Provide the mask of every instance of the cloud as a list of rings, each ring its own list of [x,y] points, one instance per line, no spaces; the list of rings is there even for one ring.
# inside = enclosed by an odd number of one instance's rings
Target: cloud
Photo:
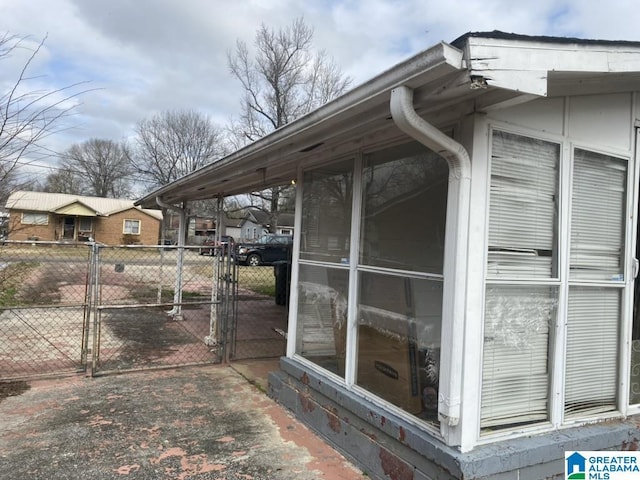
[[[19,1],[1,0],[3,25],[10,25],[13,33],[27,35],[36,42],[48,35],[45,45],[33,65],[33,73],[38,73],[38,88],[57,88],[81,81],[90,81],[90,88],[98,89],[83,95],[74,120],[74,128],[50,139],[54,148],[60,150],[93,137],[118,140],[131,136],[137,122],[164,110],[191,109],[201,110],[221,125],[238,112],[242,91],[227,68],[227,52],[233,51],[238,38],[252,46],[256,30],[262,23],[275,29],[286,26],[301,15],[315,30],[315,45],[334,57],[344,72],[354,79],[354,86],[391,67],[395,64],[441,41],[450,41],[469,31],[488,31],[496,29],[524,34],[578,36],[590,38],[640,40],[640,15],[635,2],[628,0],[571,0],[453,0],[448,2],[429,0],[334,0],[319,2],[302,2],[298,0],[246,0],[233,2],[218,0],[111,0],[107,2],[95,0],[41,0]],[[10,84],[22,57],[17,57],[5,62],[0,70],[0,86]]]

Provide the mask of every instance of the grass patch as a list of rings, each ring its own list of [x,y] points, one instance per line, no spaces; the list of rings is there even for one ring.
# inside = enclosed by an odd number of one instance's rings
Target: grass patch
[[[275,296],[275,277],[273,271],[273,267],[267,266],[252,267],[244,266],[238,266],[238,278],[239,286],[257,293],[270,296]]]
[[[37,267],[39,263],[33,262],[21,262],[8,265],[0,271],[0,307],[7,307],[19,305],[23,303],[18,297],[20,288],[31,271]]]

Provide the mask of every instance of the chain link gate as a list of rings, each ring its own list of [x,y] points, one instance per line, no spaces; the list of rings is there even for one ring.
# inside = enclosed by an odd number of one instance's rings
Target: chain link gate
[[[92,251],[90,245],[31,241],[3,241],[0,245],[0,380],[6,380],[86,371],[88,346],[91,288]]]
[[[164,246],[110,246],[88,243],[29,242],[7,241],[0,245],[0,380],[86,371],[89,364],[92,374],[280,356],[285,354],[287,316],[286,297],[281,278],[278,288],[277,267],[237,265],[233,260],[232,249]]]
[[[290,262],[282,262],[275,265],[251,266],[229,262],[225,279],[227,285],[223,298],[229,303],[221,318],[223,324],[220,337],[226,339],[224,350],[226,361],[280,357],[286,354],[286,336],[288,316],[288,303],[290,276]]]
[[[92,374],[219,362],[221,358],[218,337],[218,317],[224,304],[219,297],[222,260],[219,248],[209,249],[210,255],[204,256],[198,247],[152,246],[123,246],[113,247],[101,245],[96,247],[95,261],[94,328]]]

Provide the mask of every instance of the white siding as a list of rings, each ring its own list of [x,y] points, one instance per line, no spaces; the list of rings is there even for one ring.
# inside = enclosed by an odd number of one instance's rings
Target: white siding
[[[599,95],[569,97],[568,110],[569,115],[568,128],[569,137],[575,140],[587,142],[589,144],[615,148],[623,150],[631,150],[631,143],[631,94],[614,94],[610,95]]]
[[[563,110],[564,98],[543,98],[509,108],[492,112],[491,117],[514,125],[559,135],[563,134]]]

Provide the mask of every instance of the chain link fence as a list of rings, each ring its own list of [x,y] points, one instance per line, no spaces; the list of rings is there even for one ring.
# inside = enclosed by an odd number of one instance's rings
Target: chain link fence
[[[283,356],[286,352],[286,337],[288,314],[288,299],[291,268],[287,261],[271,266],[257,266],[233,265],[234,287],[233,299],[235,303],[233,315],[229,316],[229,330],[223,333],[229,338],[229,360],[236,360],[254,358],[266,358]]]
[[[218,286],[220,258],[216,249],[213,255],[201,255],[198,247],[142,246],[133,245],[124,247],[97,246],[95,280],[96,289],[94,342],[95,346],[92,369],[94,374],[107,372],[215,362],[219,361],[215,317],[219,310]]]
[[[85,371],[90,364],[92,375],[105,373],[256,358],[277,357],[285,354],[290,264],[255,267],[235,264],[231,252],[194,247],[156,246],[108,246],[90,243],[24,242],[7,241],[0,245],[0,380]]]
[[[0,246],[0,379],[7,379],[85,371],[88,341],[91,263],[91,248],[84,244],[72,245],[42,242],[3,242]]]

